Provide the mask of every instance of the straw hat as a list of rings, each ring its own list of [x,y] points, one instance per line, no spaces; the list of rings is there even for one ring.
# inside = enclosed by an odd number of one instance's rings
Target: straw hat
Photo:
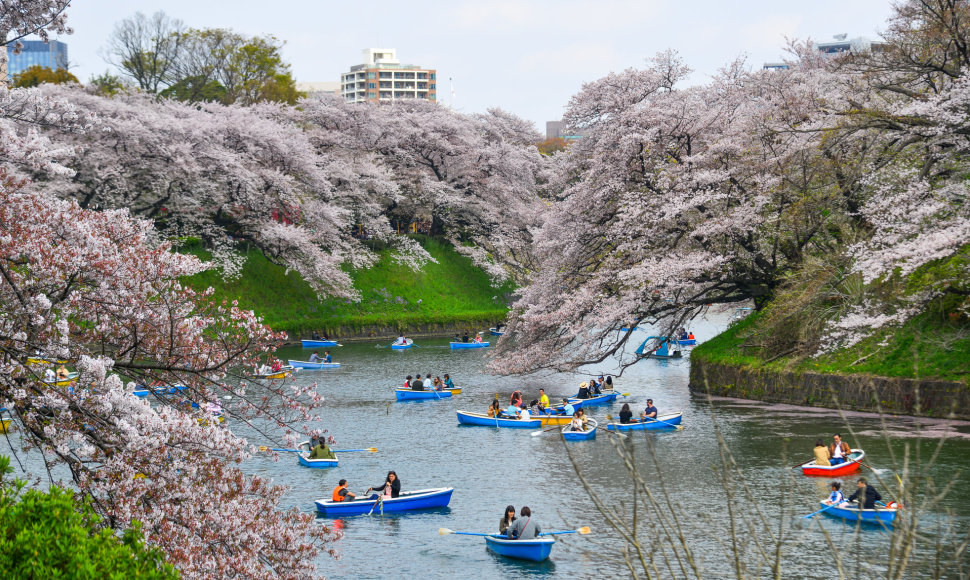
[[[586,388],[588,387],[588,383],[587,382],[583,382],[580,384],[580,388]]]

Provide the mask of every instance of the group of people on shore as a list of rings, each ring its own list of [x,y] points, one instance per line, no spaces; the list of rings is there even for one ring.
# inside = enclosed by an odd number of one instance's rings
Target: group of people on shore
[[[443,378],[439,376],[432,377],[431,373],[427,373],[423,379],[421,374],[417,374],[416,376],[408,375],[405,380],[403,388],[418,391],[430,390],[439,391],[447,390],[456,388],[448,373],[444,373]]]

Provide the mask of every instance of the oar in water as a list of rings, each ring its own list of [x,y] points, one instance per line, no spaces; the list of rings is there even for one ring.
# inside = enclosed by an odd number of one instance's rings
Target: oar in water
[[[561,429],[561,425],[558,425],[551,428],[549,428],[531,433],[530,435],[534,437],[550,431]]]
[[[381,505],[381,515],[383,515],[383,497],[384,497],[382,493],[379,493],[378,497],[371,509],[368,513],[368,515],[371,515],[376,507],[380,502]]]
[[[684,427],[681,425],[677,425],[670,423],[666,421],[662,421],[658,419],[653,418],[652,421],[655,422],[667,425],[671,427],[673,427],[677,430],[684,430]],[[646,421],[646,419],[643,420]]]
[[[807,463],[814,461],[814,458],[806,461],[803,461],[800,463],[796,465],[791,468],[792,469],[800,468],[801,467]]]
[[[813,517],[813,516],[829,509],[833,507],[837,506],[837,504],[833,503],[817,511],[812,513],[802,517],[806,519]]]
[[[551,532],[543,532],[537,535],[539,536],[547,536],[577,533],[583,535],[591,533],[589,526],[584,526],[574,530],[559,531]]]

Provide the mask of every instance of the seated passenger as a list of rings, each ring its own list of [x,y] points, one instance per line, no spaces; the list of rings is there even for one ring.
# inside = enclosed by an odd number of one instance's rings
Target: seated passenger
[[[322,362],[327,363],[327,364],[332,363],[332,359],[330,354],[329,351],[325,351],[325,354]]]
[[[585,431],[584,425],[582,417],[580,410],[576,410],[573,414],[573,417],[570,423],[570,431]]]
[[[628,403],[624,403],[624,404],[619,413],[620,423],[622,424],[626,424],[630,423],[633,415]]]
[[[517,539],[528,540],[536,538],[541,533],[541,529],[537,522],[531,521],[531,512],[529,507],[523,506],[520,511],[520,518],[514,521],[508,528],[507,533],[507,537],[511,539]]]
[[[421,375],[419,373],[415,378],[410,384],[410,389],[417,391],[421,391],[425,390],[424,384],[421,379]]]
[[[470,342],[469,336],[466,332],[462,337],[462,341],[460,342],[466,343]]]
[[[831,493],[829,497],[825,500],[825,503],[830,505],[835,504],[842,504],[845,500],[844,496],[840,490],[841,486],[841,482],[835,481],[831,483]]]
[[[590,398],[589,388],[588,387],[588,382],[584,382],[580,384],[579,391],[577,395],[577,399],[586,399]]]
[[[483,337],[482,339],[481,333],[476,333],[476,335],[474,341],[477,343],[482,343],[483,341]]]
[[[406,343],[406,339],[405,335],[402,334],[402,335],[398,337],[394,344],[399,345],[405,345]]]
[[[514,506],[510,505],[506,509],[505,513],[500,523],[499,534],[503,535],[507,533],[508,528],[516,519]]]
[[[520,411],[517,406],[513,405],[509,405],[509,406],[505,411],[506,415],[510,418],[516,419],[519,415]]]
[[[814,449],[815,461],[815,465],[824,466],[830,466],[831,464],[828,448],[821,439],[817,439]]]
[[[348,484],[347,479],[340,479],[337,487],[333,490],[332,497],[332,502],[345,502],[348,497],[352,500],[356,500],[356,495],[347,490]]]
[[[455,387],[453,381],[451,380],[449,374],[445,373],[444,378],[443,385],[445,389],[450,389],[448,390],[455,389]]]
[[[325,442],[326,441],[320,440],[316,446],[311,451],[307,459],[337,459],[334,453]]]

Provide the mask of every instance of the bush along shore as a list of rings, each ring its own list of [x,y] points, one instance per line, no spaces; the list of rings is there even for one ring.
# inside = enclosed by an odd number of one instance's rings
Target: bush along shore
[[[273,329],[286,331],[292,340],[298,340],[314,331],[344,340],[395,337],[402,332],[416,336],[448,335],[456,332],[479,331],[505,319],[508,310],[507,301],[514,288],[510,282],[495,288],[486,274],[447,243],[430,237],[415,237],[438,263],[428,262],[418,272],[394,261],[390,251],[382,251],[379,263],[368,269],[348,270],[361,297],[359,302],[337,299],[319,299],[310,287],[299,275],[272,262],[257,250],[249,250],[239,276],[232,280],[225,280],[221,271],[207,271],[185,279],[186,283],[196,289],[214,288],[216,297],[239,302],[240,307],[253,310]],[[206,259],[210,257],[203,248],[189,243],[182,249]]]

